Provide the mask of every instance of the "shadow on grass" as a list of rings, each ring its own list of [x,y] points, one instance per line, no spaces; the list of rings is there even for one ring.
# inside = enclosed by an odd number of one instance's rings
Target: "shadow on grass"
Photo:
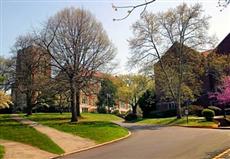
[[[97,128],[102,127],[116,127],[120,125],[118,125],[110,122],[104,121],[81,121],[79,122],[53,122],[48,124],[48,125],[53,126],[57,125],[60,126],[69,126],[67,125],[72,126],[82,126],[93,127]]]
[[[6,117],[2,117],[0,120],[0,128],[2,126],[6,127],[4,126],[11,127],[15,127],[13,128],[17,127],[18,127],[18,128],[22,126],[22,124],[17,122],[12,119],[10,119]]]
[[[158,120],[159,119],[160,120],[164,118],[138,118],[138,119],[130,121],[125,121],[122,123],[136,123],[150,119],[153,119]],[[177,121],[181,119],[177,119],[175,116],[175,119],[167,121],[168,122],[164,122],[161,124],[155,124],[158,125],[168,125],[172,124]],[[141,123],[144,124],[146,123]],[[166,117],[165,119],[167,119]]]
[[[70,120],[70,118],[68,117],[59,117],[61,118],[57,117],[53,118],[55,117],[33,117],[29,118],[31,117],[27,117],[25,118],[33,121],[41,122],[46,121],[56,121],[60,120],[58,121],[63,120]]]

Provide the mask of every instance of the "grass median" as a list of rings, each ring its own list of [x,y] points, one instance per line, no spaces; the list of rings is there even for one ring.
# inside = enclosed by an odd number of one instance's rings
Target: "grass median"
[[[108,114],[85,113],[82,113],[78,123],[73,123],[69,122],[70,120],[71,114],[69,113],[65,113],[61,114],[57,113],[37,113],[39,114],[34,114],[27,119],[29,119],[59,130],[79,136],[86,138],[92,139],[98,143],[102,143],[106,142],[126,136],[128,134],[128,130],[117,125],[111,122],[112,121],[121,121],[122,119],[114,115]]]
[[[3,159],[4,153],[5,153],[4,148],[4,147],[0,145],[0,159]]]
[[[38,148],[55,154],[60,154],[64,153],[64,151],[50,139],[50,138],[43,134],[37,131],[33,128],[29,126],[25,125],[24,125],[9,118],[9,115],[0,115],[0,139],[10,140],[27,144]]]

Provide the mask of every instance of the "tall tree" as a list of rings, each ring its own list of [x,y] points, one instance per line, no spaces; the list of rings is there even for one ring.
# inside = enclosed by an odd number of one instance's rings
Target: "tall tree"
[[[104,79],[101,83],[101,88],[97,96],[98,100],[97,104],[99,108],[100,107],[106,107],[104,106],[112,107],[116,104],[115,103],[117,93],[117,89],[116,87],[111,80],[107,79]]]
[[[71,93],[71,109],[72,115],[71,120],[72,122],[77,121],[77,116],[80,115],[80,91],[84,89],[92,81],[95,72],[103,68],[114,58],[115,54],[114,48],[100,22],[98,22],[94,16],[90,12],[83,9],[67,8],[59,12],[52,17],[50,17],[44,26],[43,30],[38,34],[38,45],[47,51],[50,55],[52,59],[52,66],[60,71],[65,75],[67,83]]]
[[[181,113],[181,95],[182,97],[181,89],[183,82],[184,65],[185,61],[184,56],[187,53],[183,46],[186,45],[192,48],[197,48],[203,46],[209,42],[207,34],[209,17],[203,15],[202,5],[196,4],[192,6],[188,6],[188,5],[184,3],[174,8],[168,10],[168,11],[155,14],[151,13],[144,13],[138,21],[132,25],[134,37],[129,40],[130,47],[132,56],[131,55],[130,62],[132,64],[141,64],[141,66],[147,66],[151,69],[156,61],[159,61],[161,69],[164,74],[167,81],[167,86],[173,99],[177,102],[177,117],[181,118],[182,114]],[[165,51],[169,46],[170,45],[177,44],[177,47],[175,47],[176,54],[178,59],[178,63],[177,67],[178,77],[177,87],[176,92],[173,88],[171,78],[167,73],[165,69],[164,63],[160,60]]]

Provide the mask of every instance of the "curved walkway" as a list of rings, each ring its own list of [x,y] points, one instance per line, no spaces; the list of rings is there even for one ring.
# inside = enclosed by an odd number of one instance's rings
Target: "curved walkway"
[[[70,153],[74,151],[75,151],[89,147],[96,145],[97,144],[93,141],[89,139],[84,138],[67,133],[59,131],[53,128],[39,124],[35,122],[21,117],[16,114],[12,114],[12,119],[16,120],[21,123],[29,125],[33,127],[38,131],[44,134],[45,134],[58,145],[66,152],[64,153]]]
[[[73,154],[61,157],[59,158],[66,159],[119,159],[148,159],[152,158],[157,159],[202,159],[209,158],[213,156],[218,152],[222,151],[230,146],[230,130],[208,129],[195,128],[173,127],[165,127],[146,125],[140,125],[129,123],[118,123],[132,131],[133,133],[131,137],[119,142],[109,145],[102,147],[97,148],[87,151]],[[212,152],[216,150],[216,152]]]

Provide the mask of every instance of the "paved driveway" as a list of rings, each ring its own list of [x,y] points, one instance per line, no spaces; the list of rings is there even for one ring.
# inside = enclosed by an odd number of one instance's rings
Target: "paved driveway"
[[[141,126],[130,124],[123,125],[127,127],[134,133],[130,137],[122,141],[108,145],[86,151],[62,157],[64,159],[199,159],[210,158],[210,154],[213,154],[214,151],[220,151],[230,146],[230,130],[205,129],[176,127],[167,127],[145,126]]]

